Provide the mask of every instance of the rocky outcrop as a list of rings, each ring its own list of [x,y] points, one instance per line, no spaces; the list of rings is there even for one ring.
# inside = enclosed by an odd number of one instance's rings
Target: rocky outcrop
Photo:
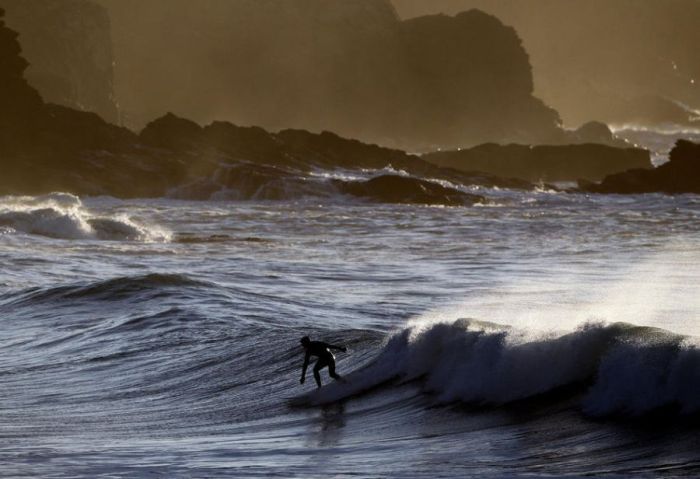
[[[439,152],[423,155],[422,158],[439,166],[457,169],[464,171],[481,171],[498,176],[518,178],[534,182],[543,181],[575,181],[579,179],[586,179],[590,181],[599,181],[607,175],[633,168],[652,168],[649,151],[633,148],[617,148],[604,145],[589,144],[558,146],[547,145],[541,146],[484,144],[473,148],[459,151]]]
[[[597,121],[590,121],[580,126],[578,129],[566,133],[566,144],[584,144],[589,143],[600,144],[624,148],[629,146],[626,141],[615,136],[609,126],[604,123]]]
[[[338,180],[334,182],[341,192],[347,194],[380,202],[454,206],[463,206],[485,201],[484,197],[478,195],[468,194],[453,188],[448,188],[436,183],[415,178],[396,175],[384,175],[365,181],[342,181]]]
[[[671,194],[693,193],[700,194],[700,144],[693,143],[685,140],[679,140],[671,152],[668,162],[654,169],[635,169],[606,177],[600,184],[594,184],[582,182],[579,187],[584,191],[598,193],[635,194],[656,192]]]
[[[454,16],[437,15],[414,18],[401,23],[402,52],[407,69],[405,74],[407,89],[402,114],[395,117],[396,127],[403,130],[402,135],[413,139],[421,147],[431,149],[436,147],[451,148],[481,143],[486,141],[539,143],[552,137],[559,131],[559,115],[533,96],[533,79],[528,57],[515,30],[502,24],[497,18],[477,10],[471,10]]]
[[[477,184],[482,186],[527,189],[533,186],[527,181],[499,177],[478,172],[463,173],[453,169],[439,167],[400,150],[396,150],[341,137],[331,132],[313,133],[303,130],[284,130],[275,134],[258,127],[240,127],[227,122],[215,122],[203,127],[193,122],[169,113],[147,125],[139,136],[140,143],[149,147],[167,150],[168,154],[187,158],[188,168],[202,172],[203,164],[228,164],[242,162],[304,172],[321,169],[390,169],[401,170],[416,176],[447,180],[466,185]]]
[[[7,9],[7,20],[18,33],[23,52],[30,64],[25,76],[30,84],[35,87],[46,101],[85,111],[95,112],[109,122],[118,122],[118,114],[114,94],[113,55],[110,22],[107,10],[92,1],[86,0],[0,0],[0,5]]]
[[[43,103],[37,91],[28,84],[23,75],[28,64],[21,54],[21,49],[17,39],[17,33],[6,27],[3,19],[5,12],[0,7],[0,106],[0,151],[8,151],[11,145],[23,135],[32,120],[42,107]]]
[[[436,183],[413,179],[407,185],[402,179],[395,183],[369,182],[364,186],[336,184],[322,179],[314,180],[311,172],[338,169],[399,169],[412,174],[450,181],[455,184],[532,188],[530,184],[513,180],[504,180],[481,174],[467,174],[434,166],[413,155],[338,137],[329,133],[317,134],[296,130],[272,134],[260,128],[240,127],[225,122],[215,122],[204,127],[169,114],[153,122],[138,135],[126,129],[108,124],[96,115],[50,104],[41,106],[26,135],[32,141],[15,142],[14,153],[0,156],[3,174],[0,178],[0,194],[40,194],[58,190],[80,194],[125,197],[145,197],[170,196],[192,199],[262,199],[281,200],[309,196],[328,196],[340,191],[378,201],[407,202],[434,204],[469,204],[469,196],[457,191],[449,191]],[[391,193],[392,185],[398,188]]]

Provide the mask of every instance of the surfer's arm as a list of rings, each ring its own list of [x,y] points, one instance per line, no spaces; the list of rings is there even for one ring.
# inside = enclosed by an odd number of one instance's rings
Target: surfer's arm
[[[340,346],[328,344],[327,345],[328,348],[338,350],[342,352],[346,352],[347,350],[347,348],[343,346]]]
[[[306,372],[310,359],[310,354],[308,351],[305,355],[305,357],[302,369],[302,374],[301,378],[300,383],[303,384],[305,380],[305,376]]]

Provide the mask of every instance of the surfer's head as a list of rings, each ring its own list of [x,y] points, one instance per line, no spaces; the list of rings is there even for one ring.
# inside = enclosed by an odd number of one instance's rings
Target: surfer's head
[[[300,341],[303,346],[305,347],[310,343],[310,339],[308,336],[304,336]]]

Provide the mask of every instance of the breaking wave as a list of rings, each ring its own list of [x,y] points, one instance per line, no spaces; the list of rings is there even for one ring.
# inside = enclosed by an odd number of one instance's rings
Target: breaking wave
[[[4,234],[21,233],[60,239],[78,239],[124,241],[163,242],[170,240],[170,233],[156,226],[139,224],[125,215],[107,217],[94,215],[86,208],[78,197],[67,193],[55,193],[34,197],[24,196],[10,196],[0,198],[0,229]]]
[[[681,414],[692,414],[700,411],[700,349],[696,340],[657,329],[622,323],[587,323],[570,333],[536,333],[491,323],[462,319],[455,322],[409,327],[393,335],[375,359],[367,367],[350,374],[348,383],[325,388],[317,394],[296,399],[297,404],[325,404],[356,395],[394,379],[404,382],[420,380],[423,388],[439,404],[462,402],[475,405],[497,406],[537,397],[572,387],[582,391],[580,407],[589,416],[639,416],[665,408]]]

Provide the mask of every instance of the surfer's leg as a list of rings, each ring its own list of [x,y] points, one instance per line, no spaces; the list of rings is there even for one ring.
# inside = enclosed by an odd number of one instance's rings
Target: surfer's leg
[[[336,373],[335,368],[335,361],[330,359],[328,367],[329,369],[329,374],[332,378],[336,380],[342,381],[344,382],[343,378],[338,374]]]
[[[319,359],[316,363],[313,369],[313,374],[318,388],[320,388],[322,384],[321,385],[320,372],[319,374],[320,369],[321,369],[326,366],[326,362],[321,359]]]

